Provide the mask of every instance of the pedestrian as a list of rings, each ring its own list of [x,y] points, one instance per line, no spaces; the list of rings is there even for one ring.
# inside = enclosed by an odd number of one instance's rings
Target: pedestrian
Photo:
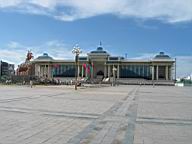
[[[30,85],[31,89],[33,86],[33,82],[34,81],[30,80]]]

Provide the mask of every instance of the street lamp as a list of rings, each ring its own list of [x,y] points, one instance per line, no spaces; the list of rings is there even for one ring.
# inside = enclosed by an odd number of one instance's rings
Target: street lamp
[[[82,51],[81,51],[79,46],[77,45],[79,44],[76,44],[73,49],[72,52],[74,55],[75,53],[75,90],[77,90],[77,79],[78,73],[77,75],[78,71],[77,72],[78,65],[78,58],[80,53],[82,53]]]

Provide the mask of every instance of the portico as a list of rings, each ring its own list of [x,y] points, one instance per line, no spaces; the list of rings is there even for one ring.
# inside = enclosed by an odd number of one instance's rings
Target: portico
[[[152,69],[151,67],[152,71],[152,80],[172,80],[171,74],[172,70],[171,69],[171,65],[162,65],[156,64],[158,65],[152,65]]]
[[[152,61],[152,80],[170,80],[174,79],[172,77],[173,64],[175,62],[167,55],[164,54],[164,52],[160,52],[160,54],[155,56],[153,60]]]

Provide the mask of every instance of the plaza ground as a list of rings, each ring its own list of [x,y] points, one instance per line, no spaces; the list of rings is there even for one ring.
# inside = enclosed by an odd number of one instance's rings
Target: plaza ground
[[[39,86],[32,88],[25,86],[0,86],[0,144],[90,144],[174,144],[192,144],[192,87],[181,87],[161,86],[133,86],[129,85],[127,86],[88,88],[82,88],[75,91],[73,87],[69,86]]]

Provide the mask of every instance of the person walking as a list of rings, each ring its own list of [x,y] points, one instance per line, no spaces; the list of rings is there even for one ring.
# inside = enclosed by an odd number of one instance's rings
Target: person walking
[[[33,86],[33,82],[34,81],[30,80],[30,85],[31,89]]]
[[[31,77],[30,78],[30,86],[32,89],[33,85],[33,81]]]

